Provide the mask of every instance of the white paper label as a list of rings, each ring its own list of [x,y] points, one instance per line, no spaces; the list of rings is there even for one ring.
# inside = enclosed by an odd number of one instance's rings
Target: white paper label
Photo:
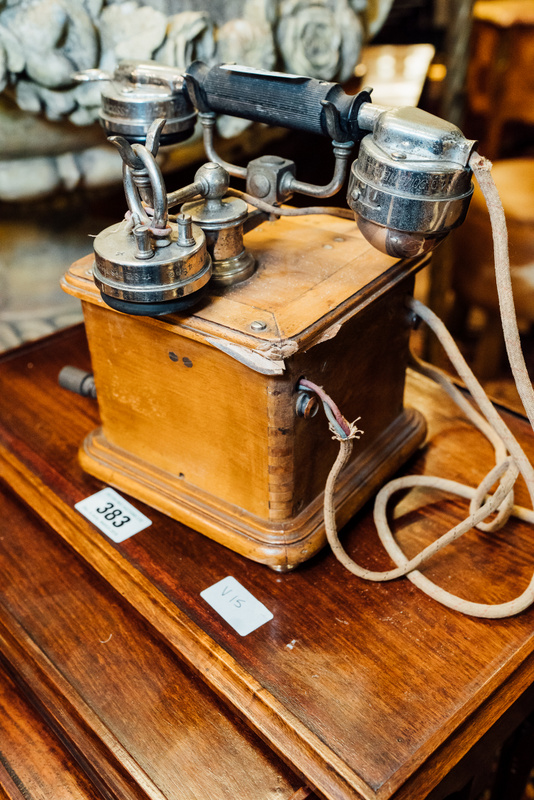
[[[200,593],[202,598],[232,627],[242,636],[245,636],[273,618],[273,614],[233,577],[228,576]]]
[[[120,543],[151,525],[153,522],[111,488],[108,487],[75,504],[75,508],[92,523],[116,543]]]

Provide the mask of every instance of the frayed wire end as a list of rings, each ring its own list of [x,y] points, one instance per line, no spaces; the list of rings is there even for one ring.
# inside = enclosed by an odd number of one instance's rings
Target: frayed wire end
[[[358,428],[357,424],[361,417],[359,417],[351,423],[350,423],[343,418],[344,421],[348,430],[347,434],[345,431],[340,432],[339,428],[334,427],[330,422],[329,424],[329,428],[333,435],[332,438],[339,441],[345,441],[355,439],[360,439],[364,432],[364,431]]]

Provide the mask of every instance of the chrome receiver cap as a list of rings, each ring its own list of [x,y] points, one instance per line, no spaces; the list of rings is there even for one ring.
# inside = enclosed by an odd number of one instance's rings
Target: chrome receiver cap
[[[115,310],[136,315],[155,316],[181,311],[194,304],[199,298],[211,275],[212,269],[204,232],[192,222],[191,217],[183,214],[171,221],[168,214],[168,198],[161,170],[156,160],[159,138],[165,119],[153,121],[146,138],[146,146],[136,143],[131,144],[122,137],[113,137],[109,140],[119,149],[123,162],[123,182],[129,210],[125,220],[102,231],[94,240],[95,265],[94,279],[104,301]],[[186,188],[196,194],[199,187],[195,184]]]
[[[164,247],[152,246],[146,234],[146,229],[133,228],[130,222],[125,220],[102,231],[94,240],[95,265],[94,270],[94,280],[105,302],[116,310],[135,315],[156,316],[181,311],[189,307],[199,299],[199,292],[207,283],[211,275],[211,260],[207,252],[205,236],[199,227],[192,224],[189,218],[184,228],[183,221],[169,222],[168,244]]]
[[[462,223],[466,215],[473,190],[468,160],[476,143],[466,139],[457,127],[416,108],[390,109],[377,109],[374,116],[364,106],[361,117],[366,115],[373,132],[363,138],[357,160],[352,164],[347,199],[362,235],[375,247],[386,254],[400,258],[412,258],[434,249],[452,229]]]
[[[171,145],[185,140],[193,134],[197,115],[189,99],[181,73],[177,69],[156,62],[131,60],[120,62],[112,75],[97,69],[86,70],[75,74],[74,78],[79,82],[102,81],[101,94],[100,121],[109,136],[118,135],[125,137],[130,142],[144,143],[149,129],[155,119],[165,118],[165,125],[160,135],[160,145]]]

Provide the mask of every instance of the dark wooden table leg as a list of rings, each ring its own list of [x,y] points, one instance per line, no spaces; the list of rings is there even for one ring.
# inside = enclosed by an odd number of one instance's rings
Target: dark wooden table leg
[[[505,743],[501,751],[495,779],[489,800],[522,800],[529,777],[534,767],[534,714],[525,720]]]

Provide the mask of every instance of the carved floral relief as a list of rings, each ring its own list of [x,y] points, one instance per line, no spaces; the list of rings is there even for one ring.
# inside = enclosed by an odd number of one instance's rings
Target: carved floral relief
[[[210,0],[39,0],[0,0],[0,91],[13,98],[21,110],[57,121],[67,120],[77,126],[86,126],[98,119],[100,88],[98,84],[76,84],[71,76],[77,71],[98,67],[110,73],[121,59],[153,59],[183,69],[194,60],[200,59],[212,64],[228,61],[266,69],[274,68],[328,80],[347,81],[357,63],[362,43],[381,23],[393,0],[230,0],[217,6],[218,17]],[[218,123],[221,135],[234,136],[249,123],[223,116]],[[16,170],[11,160],[9,182],[14,182]],[[0,160],[0,200],[3,196],[2,164]],[[38,142],[31,156],[37,157],[48,151],[39,152]],[[0,106],[0,139],[3,133],[2,111]],[[56,169],[58,183],[63,180]]]

